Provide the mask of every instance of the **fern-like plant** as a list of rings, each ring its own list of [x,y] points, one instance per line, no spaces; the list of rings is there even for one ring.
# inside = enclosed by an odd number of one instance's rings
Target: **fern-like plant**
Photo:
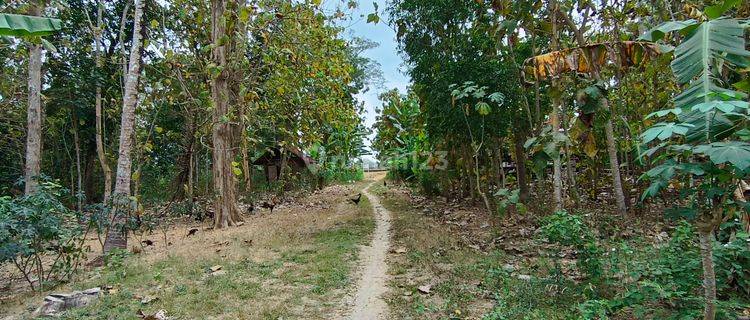
[[[644,143],[662,142],[644,154],[651,157],[655,166],[641,177],[650,181],[651,185],[643,194],[643,199],[655,196],[672,186],[680,196],[679,206],[668,209],[669,214],[694,221],[698,230],[701,247],[705,304],[704,319],[714,319],[716,312],[716,289],[712,247],[714,231],[724,220],[734,215],[747,214],[749,208],[744,198],[734,196],[739,183],[750,174],[750,145],[745,134],[750,120],[750,105],[745,94],[731,89],[727,85],[732,78],[737,76],[730,71],[747,67],[750,54],[746,49],[744,34],[748,21],[721,16],[737,1],[728,1],[723,5],[708,7],[698,20],[676,21],[664,23],[640,38],[646,41],[658,41],[664,39],[666,34],[677,31],[684,37],[674,51],[674,59],[671,66],[677,81],[685,89],[674,98],[674,105],[667,109],[650,114],[646,118],[662,118],[666,120],[655,124],[640,136]]]

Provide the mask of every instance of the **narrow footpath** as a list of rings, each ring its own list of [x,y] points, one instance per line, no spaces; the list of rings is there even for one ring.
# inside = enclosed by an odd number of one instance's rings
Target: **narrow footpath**
[[[350,315],[348,319],[364,320],[371,319],[385,319],[388,314],[388,306],[384,300],[384,296],[387,290],[387,273],[388,269],[386,258],[390,245],[390,212],[380,204],[380,199],[368,191],[375,183],[380,183],[383,177],[381,176],[361,192],[371,201],[375,216],[376,228],[371,244],[361,249],[359,258],[360,262],[360,270],[356,293],[354,297]]]

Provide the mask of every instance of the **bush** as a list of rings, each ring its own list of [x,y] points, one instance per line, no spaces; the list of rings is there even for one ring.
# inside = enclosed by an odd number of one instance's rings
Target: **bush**
[[[564,211],[559,211],[552,215],[545,218],[542,223],[542,234],[550,241],[561,245],[574,247],[577,251],[577,264],[581,272],[583,272],[595,283],[599,282],[603,272],[601,258],[602,253],[591,231],[582,221],[579,215],[571,215]]]
[[[624,266],[611,265],[609,270],[621,269],[630,271],[625,276],[636,281],[625,286],[623,292],[608,300],[590,300],[578,305],[584,319],[606,319],[602,312],[638,318],[681,319],[692,319],[701,317],[703,307],[702,286],[702,270],[700,252],[696,239],[695,228],[687,222],[683,222],[676,228],[667,244],[658,248],[647,248],[637,256],[618,257]],[[718,319],[733,319],[733,312],[749,304],[748,284],[750,280],[750,252],[747,233],[737,232],[731,241],[725,244],[715,242],[714,255],[718,294],[721,301],[717,303],[718,311]],[[621,279],[618,284],[622,285]]]
[[[52,182],[40,182],[38,191],[34,194],[13,199],[9,197],[0,197],[0,264],[12,263],[23,275],[33,289],[43,289],[49,282],[65,280],[75,271],[83,254],[81,249],[83,229],[75,212],[71,211],[59,200],[62,196],[62,186]]]

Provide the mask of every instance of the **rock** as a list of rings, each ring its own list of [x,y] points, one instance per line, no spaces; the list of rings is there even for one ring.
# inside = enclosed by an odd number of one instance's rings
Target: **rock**
[[[404,247],[400,247],[395,249],[394,248],[393,253],[399,254],[403,254],[407,253],[407,249]]]
[[[520,274],[521,275],[517,275],[517,277],[519,280],[530,281],[532,277],[530,275],[526,275]]]
[[[516,267],[514,265],[510,264],[506,264],[502,267],[504,271],[511,273],[515,271],[516,269]]]
[[[148,296],[145,296],[139,301],[143,304],[147,304],[152,302],[158,300],[158,297],[150,296],[146,295]]]
[[[64,311],[89,305],[98,298],[101,292],[101,289],[97,287],[81,291],[77,291],[70,293],[54,293],[45,297],[42,305],[34,312],[35,316],[49,316],[58,317]]]
[[[431,293],[431,285],[423,285],[418,287],[418,290],[420,293],[427,294]]]

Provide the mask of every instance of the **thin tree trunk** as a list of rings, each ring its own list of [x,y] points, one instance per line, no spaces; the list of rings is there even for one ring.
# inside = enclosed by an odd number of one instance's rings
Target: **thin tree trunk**
[[[526,156],[525,151],[523,146],[525,137],[526,136],[518,131],[514,135],[514,148],[516,160],[516,169],[517,179],[519,190],[519,200],[522,204],[527,202],[529,197],[529,187],[528,183],[525,163],[526,161]]]
[[[713,259],[712,240],[712,230],[705,228],[699,228],[699,234],[701,254],[703,269],[703,282],[705,303],[704,314],[704,320],[714,320],[716,311],[715,302],[716,304],[716,283]]]
[[[220,39],[226,36],[226,19],[225,15],[226,5],[226,0],[211,0],[212,20],[212,40],[214,44],[212,54],[215,65],[223,70],[211,79],[212,100],[214,105],[212,137],[213,143],[213,166],[212,171],[213,175],[215,199],[214,205],[215,213],[214,228],[224,228],[234,225],[241,220],[236,202],[235,180],[231,165],[232,159],[231,135],[232,131],[229,123],[222,120],[230,116],[228,104],[229,95],[227,61],[227,52],[228,44],[219,45]]]
[[[560,104],[560,99],[558,95],[555,95],[552,100],[552,111],[550,115],[550,120],[552,127],[552,136],[556,155],[553,156],[553,193],[556,211],[563,210],[562,189],[561,162],[559,151],[559,147],[554,139],[555,135],[559,134],[560,124],[558,115],[558,111]],[[551,17],[552,31],[552,39],[551,44],[552,50],[558,50],[559,46],[557,39],[558,34],[556,17],[553,13]],[[553,80],[552,84],[555,88],[559,85],[557,81]],[[553,11],[557,10],[556,2],[553,2]]]
[[[75,147],[76,159],[77,186],[76,201],[77,199],[77,210],[82,211],[83,202],[82,204],[83,197],[82,184],[81,156],[81,152],[79,136],[79,130],[78,119],[75,115],[75,110],[73,110],[74,115],[72,119],[73,123],[74,147]]]
[[[104,177],[104,202],[109,201],[112,189],[112,171],[107,161],[103,141],[103,121],[102,98],[102,91],[101,84],[97,81],[95,101],[95,130],[96,150],[98,158]],[[103,6],[101,3],[97,2],[97,25],[94,31],[95,43],[95,59],[97,70],[102,71],[103,63],[101,56],[101,41]]]
[[[41,172],[42,127],[41,86],[41,70],[43,50],[40,44],[30,44],[29,54],[28,81],[27,131],[26,142],[25,184],[25,194],[28,195],[35,192],[38,184],[37,179]],[[35,16],[40,16],[44,8],[43,2],[33,2],[28,14]]]
[[[615,194],[616,201],[620,214],[625,215],[627,212],[627,204],[625,198],[621,177],[617,152],[617,148],[614,137],[614,131],[612,121],[608,119],[605,124],[605,132],[607,144],[607,149],[610,162],[610,166],[613,182],[613,190]],[[603,102],[611,112],[606,97]]]
[[[619,168],[619,163],[617,151],[617,146],[615,142],[613,124],[611,118],[615,116],[607,98],[602,98],[602,103],[606,110],[610,113],[610,117],[605,123],[605,133],[607,144],[607,149],[610,162],[610,166],[613,183],[613,190],[618,208],[619,213],[624,216],[627,212],[628,204],[624,193],[621,176]],[[553,8],[555,11],[555,17],[559,14],[564,21],[573,32],[579,46],[585,46],[586,42],[581,31],[585,26],[577,27],[575,22],[566,14],[558,10],[556,1],[552,1]],[[596,81],[603,82],[596,63],[589,63],[593,66],[591,74]],[[587,51],[585,51],[587,61],[594,61]],[[553,21],[558,20],[554,18]]]
[[[126,78],[121,120],[120,140],[115,188],[113,195],[116,201],[111,220],[112,224],[108,232],[104,247],[105,254],[116,248],[127,249],[127,230],[122,227],[126,218],[121,211],[129,210],[132,161],[131,157],[135,120],[135,109],[137,101],[137,91],[140,72],[141,22],[145,0],[135,0],[134,22],[132,42],[130,53],[128,73]]]

